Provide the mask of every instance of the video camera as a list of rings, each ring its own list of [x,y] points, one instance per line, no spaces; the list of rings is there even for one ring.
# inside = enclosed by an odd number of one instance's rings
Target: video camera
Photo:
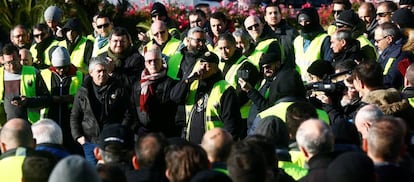
[[[342,81],[338,82],[332,82],[332,79],[347,74],[351,74],[352,72],[352,70],[347,70],[338,73],[332,74],[327,76],[323,81],[310,83],[305,85],[306,90],[310,90],[321,91],[327,93],[342,93],[346,88],[346,87]]]

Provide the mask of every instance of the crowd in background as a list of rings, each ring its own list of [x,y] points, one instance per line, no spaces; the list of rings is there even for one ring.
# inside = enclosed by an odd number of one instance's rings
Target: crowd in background
[[[200,181],[270,181],[291,182],[295,181],[360,182],[410,181],[414,176],[414,12],[414,1],[406,0],[399,1],[363,2],[354,10],[349,0],[332,0],[333,22],[325,27],[321,25],[317,9],[313,7],[302,7],[296,17],[297,28],[290,25],[282,16],[278,3],[263,4],[264,14],[247,16],[239,28],[221,11],[212,12],[207,4],[199,4],[188,15],[189,25],[184,31],[178,29],[176,20],[170,18],[164,4],[156,1],[151,8],[151,27],[135,35],[125,27],[116,26],[112,16],[103,12],[97,12],[92,21],[93,32],[87,32],[78,18],[68,17],[62,22],[65,15],[58,6],[50,6],[44,12],[44,21],[32,27],[17,25],[10,30],[10,42],[1,42],[0,66],[0,181],[18,182],[67,181],[169,181],[173,182]]]

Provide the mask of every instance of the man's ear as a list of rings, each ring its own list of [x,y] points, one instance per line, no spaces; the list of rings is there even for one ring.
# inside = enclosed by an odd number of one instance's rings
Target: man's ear
[[[366,153],[368,153],[368,140],[365,138],[363,138],[362,141],[362,150]]]
[[[7,151],[7,148],[5,143],[1,142],[0,145],[1,152],[4,153]]]
[[[132,158],[132,164],[135,170],[139,170],[139,166],[138,159],[136,155],[133,155]]]
[[[102,157],[100,153],[99,147],[95,147],[93,151],[94,153],[95,158],[99,161],[100,160],[102,160]]]
[[[171,181],[172,181],[171,178],[172,180],[171,172],[168,168],[167,170],[166,168],[165,175],[167,178],[168,179]]]

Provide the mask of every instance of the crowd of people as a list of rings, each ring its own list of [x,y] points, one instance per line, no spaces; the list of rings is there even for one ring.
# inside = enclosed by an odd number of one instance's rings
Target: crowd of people
[[[249,15],[239,28],[221,11],[211,12],[207,4],[199,4],[188,15],[189,27],[181,32],[174,20],[170,18],[164,4],[157,2],[152,5],[151,12],[152,23],[148,31],[132,35],[128,29],[118,26],[107,13],[99,12],[92,19],[93,32],[84,32],[80,20],[75,17],[67,17],[67,22],[62,22],[63,12],[58,6],[49,6],[44,13],[44,22],[29,28],[18,24],[10,30],[10,42],[1,44],[0,91],[1,104],[0,111],[0,181],[16,182],[95,181],[121,182],[144,181],[198,182],[215,180],[241,182],[261,181],[302,182],[359,182],[410,181],[414,176],[414,41],[414,1],[400,0],[398,4],[390,1],[375,3],[363,2],[354,10],[349,0],[333,0],[332,4],[334,21],[327,28],[321,25],[317,9],[313,7],[302,8],[297,15],[297,28],[291,27],[284,18],[277,2],[263,5],[263,15]]]

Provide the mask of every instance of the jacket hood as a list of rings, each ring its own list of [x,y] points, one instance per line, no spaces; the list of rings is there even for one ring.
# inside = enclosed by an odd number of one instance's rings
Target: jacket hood
[[[374,104],[378,106],[384,114],[388,115],[392,115],[409,107],[410,107],[410,105],[407,99],[402,99],[401,94],[394,88],[390,88],[388,89],[383,89],[372,91],[367,95],[362,98],[362,101],[369,104]]]

